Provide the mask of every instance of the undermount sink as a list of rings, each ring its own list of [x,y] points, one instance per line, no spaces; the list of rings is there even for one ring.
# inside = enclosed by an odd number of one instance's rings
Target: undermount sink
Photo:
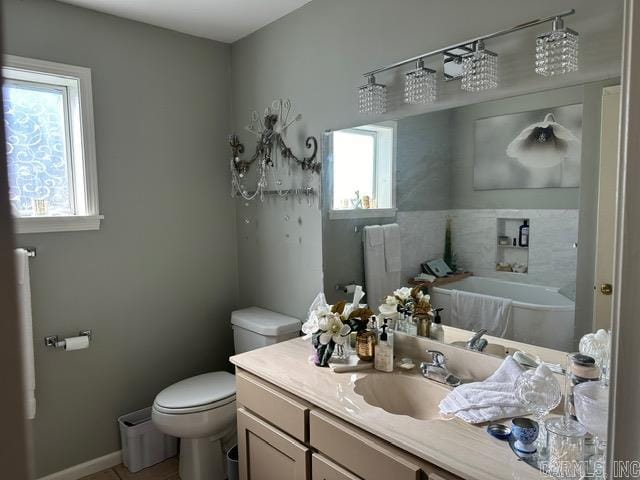
[[[428,420],[440,418],[439,403],[449,392],[448,388],[417,376],[408,376],[397,374],[371,374],[356,381],[354,391],[364,399],[369,405],[381,408],[387,412],[398,415],[403,415],[422,420]]]

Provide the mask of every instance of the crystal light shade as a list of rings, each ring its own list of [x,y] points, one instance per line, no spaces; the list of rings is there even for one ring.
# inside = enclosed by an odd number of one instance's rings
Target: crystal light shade
[[[462,60],[462,89],[471,92],[477,92],[497,87],[497,54],[487,50],[486,51],[482,42],[478,42],[475,51],[464,56]]]
[[[415,69],[405,73],[405,79],[404,102],[410,104],[425,104],[434,102],[436,98],[436,92],[437,84],[435,71],[424,67],[424,62],[418,61]]]
[[[359,98],[359,112],[366,114],[384,114],[387,110],[387,89],[385,85],[376,83],[374,76],[369,76],[368,83],[360,87],[358,92]]]
[[[563,27],[561,20],[556,20],[552,31],[537,37],[536,41],[535,72],[544,76],[548,76],[564,74],[578,70],[578,52],[579,50],[578,33],[570,29]]]

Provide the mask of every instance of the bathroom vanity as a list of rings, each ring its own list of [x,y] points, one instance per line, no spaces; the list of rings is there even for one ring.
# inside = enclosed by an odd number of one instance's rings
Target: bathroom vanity
[[[416,371],[384,373],[373,370],[337,374],[326,368],[316,367],[308,361],[312,346],[300,338],[231,357],[236,368],[240,479],[378,480],[413,480],[420,479],[449,480],[463,478],[468,480],[533,479],[544,478],[541,473],[516,458],[507,443],[490,437],[483,426],[470,425],[456,418],[446,419],[440,417],[438,403],[448,392],[447,387],[423,378]],[[418,359],[424,359],[424,348],[436,346],[446,354],[453,371],[465,378],[484,379],[500,365],[500,359],[423,339],[407,337],[400,340],[402,351]]]

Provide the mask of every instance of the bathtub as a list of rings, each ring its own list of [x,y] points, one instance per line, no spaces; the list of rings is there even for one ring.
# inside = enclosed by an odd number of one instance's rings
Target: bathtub
[[[573,301],[559,293],[557,288],[511,282],[484,277],[477,277],[473,276],[448,284],[431,288],[431,301],[434,307],[443,307],[445,311],[441,313],[443,324],[449,324],[450,299],[452,290],[457,290],[497,297],[508,298],[513,300],[512,318],[504,338],[563,351],[572,351],[575,319],[575,305]]]

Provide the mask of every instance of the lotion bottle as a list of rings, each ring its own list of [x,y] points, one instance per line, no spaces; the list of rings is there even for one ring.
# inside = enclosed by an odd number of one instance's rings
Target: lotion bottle
[[[429,333],[429,337],[434,340],[442,342],[444,339],[444,331],[441,322],[440,311],[443,311],[442,307],[435,310],[435,316],[431,324]]]
[[[388,323],[388,319],[384,319],[384,323],[381,327],[382,331],[379,336],[378,344],[376,348],[374,368],[380,371],[389,373],[393,371],[393,344],[392,333],[387,331],[389,327]]]

